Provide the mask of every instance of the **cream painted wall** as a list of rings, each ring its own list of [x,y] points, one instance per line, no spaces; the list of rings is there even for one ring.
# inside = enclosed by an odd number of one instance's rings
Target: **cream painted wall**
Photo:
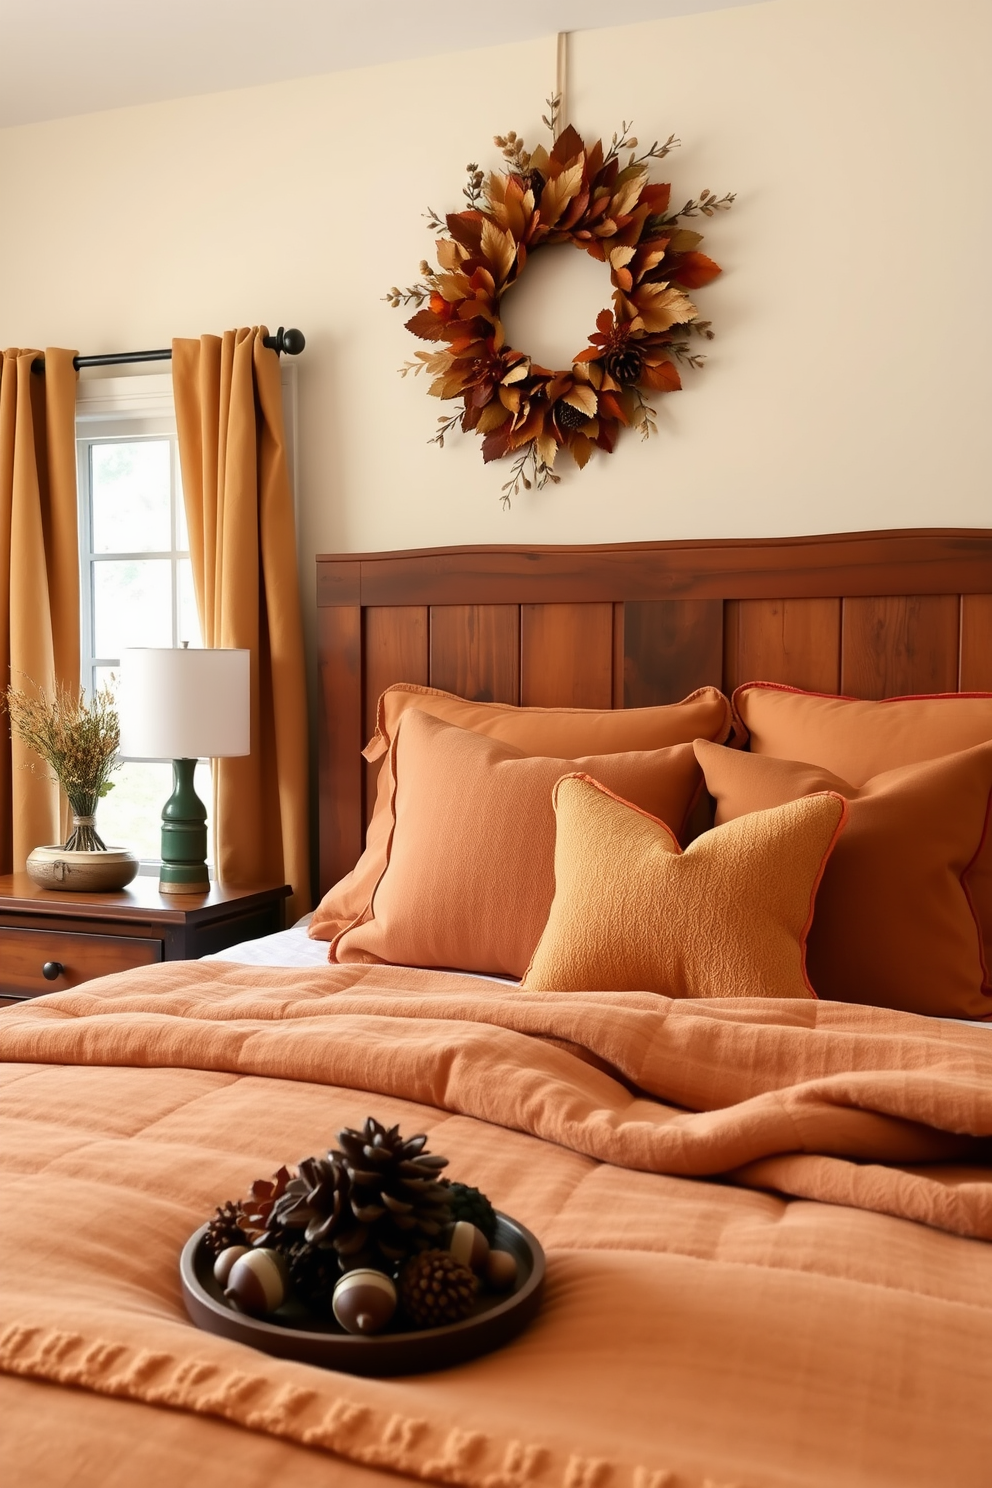
[[[512,127],[534,140],[554,74],[554,39],[66,120],[0,132],[0,336],[5,344],[68,344],[88,352],[165,344],[172,337],[262,320],[302,327],[309,343],[299,365],[301,535],[306,595],[313,553],[469,542],[558,542],[813,532],[899,525],[988,525],[990,288],[986,263],[992,228],[985,178],[992,104],[984,72],[992,41],[989,0],[770,0],[750,7],[573,36],[570,54],[571,119],[590,138],[633,118],[640,138],[679,134],[684,144],[663,166],[677,201],[706,187],[738,190],[738,206],[708,225],[706,245],[727,271],[698,301],[719,332],[707,368],[660,405],[660,436],[646,445],[629,435],[616,452],[503,510],[497,498],[505,467],[483,467],[475,438],[455,438],[443,452],[426,444],[443,407],[395,370],[418,346],[380,296],[390,284],[410,282],[432,242],[420,213],[458,207],[465,161],[498,162],[491,135]]]

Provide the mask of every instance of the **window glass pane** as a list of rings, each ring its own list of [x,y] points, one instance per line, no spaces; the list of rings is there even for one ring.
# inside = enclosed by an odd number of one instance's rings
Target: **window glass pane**
[[[202,639],[195,600],[191,563],[187,558],[177,561],[177,589],[178,593],[177,638],[180,645],[186,641],[191,648],[197,649],[202,646]]]
[[[107,846],[122,847],[147,860],[159,861],[161,857],[161,813],[174,788],[171,763],[126,761],[111,777],[114,788],[99,803],[97,813],[97,829]],[[194,780],[195,790],[210,814],[212,807],[212,788],[210,763],[207,759],[197,762]],[[212,858],[212,841],[208,820],[207,855],[209,863]]]
[[[119,658],[122,650],[130,646],[172,646],[172,605],[171,560],[102,560],[93,564],[94,651],[97,657]]]
[[[91,445],[91,489],[94,552],[170,551],[171,545],[170,441],[166,440],[136,440]]]
[[[176,485],[176,546],[178,552],[189,552],[189,537],[179,461],[177,456],[175,469]]]

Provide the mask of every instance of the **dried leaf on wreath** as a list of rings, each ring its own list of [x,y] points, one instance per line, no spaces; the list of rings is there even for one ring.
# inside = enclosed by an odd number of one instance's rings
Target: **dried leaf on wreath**
[[[673,254],[687,253],[695,248],[702,241],[703,235],[688,229],[680,227],[676,227],[670,231],[669,251]]]
[[[549,433],[543,432],[536,437],[537,454],[539,458],[549,469],[553,468],[558,449],[557,440]]]
[[[579,155],[584,155],[585,148],[583,140],[572,125],[568,125],[559,135],[547,160],[549,168],[556,165],[561,169]],[[538,152],[534,151],[532,155],[531,165],[534,169],[534,158]]]
[[[642,189],[646,183],[646,172],[640,169],[629,179],[623,183],[618,191],[614,194],[609,207],[609,215],[615,219],[623,217],[633,211],[639,200]]]
[[[468,255],[468,250],[450,238],[440,238],[437,244],[437,258],[440,268],[448,270],[456,270]]]
[[[577,433],[573,437],[568,446],[570,452],[577,466],[581,469],[587,464],[594,447],[593,442],[582,433]]]
[[[483,433],[488,433],[502,426],[510,417],[510,413],[499,400],[493,399],[483,408],[477,422],[477,428]]]
[[[597,411],[597,397],[591,388],[586,386],[577,386],[564,396],[564,402],[584,413],[588,417],[594,417]]]
[[[665,281],[654,284],[641,284],[634,292],[632,299],[637,306],[645,328],[650,332],[661,332],[676,324],[683,324],[695,318],[698,312],[692,302],[677,289],[670,287]]]
[[[409,320],[405,324],[405,328],[420,339],[429,340],[437,340],[444,339],[447,327],[446,323],[431,310],[424,309],[419,311]]]
[[[539,210],[541,222],[548,227],[554,227],[568,202],[580,192],[582,184],[582,162],[578,162],[547,182],[542,193]]]
[[[702,287],[711,282],[722,272],[719,266],[706,255],[698,252],[691,251],[684,254],[671,271],[671,277],[673,281],[687,288],[694,289]]]
[[[636,252],[635,247],[627,245],[617,245],[609,249],[607,255],[611,268],[620,269],[628,265],[635,256]]]
[[[641,381],[646,385],[654,390],[665,392],[680,390],[682,385],[678,370],[672,362],[665,361],[656,366],[645,365],[642,371]]]
[[[488,220],[483,223],[480,242],[480,252],[492,267],[497,284],[505,282],[509,275],[516,257],[516,244],[511,235]]]
[[[463,272],[450,272],[437,276],[437,289],[443,299],[449,303],[458,303],[471,295],[471,286],[468,278]]]

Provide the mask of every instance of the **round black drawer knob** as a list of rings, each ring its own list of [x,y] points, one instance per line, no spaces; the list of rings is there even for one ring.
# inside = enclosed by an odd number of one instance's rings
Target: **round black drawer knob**
[[[46,980],[53,981],[63,974],[64,970],[63,964],[57,961],[46,961],[42,968],[42,975]]]

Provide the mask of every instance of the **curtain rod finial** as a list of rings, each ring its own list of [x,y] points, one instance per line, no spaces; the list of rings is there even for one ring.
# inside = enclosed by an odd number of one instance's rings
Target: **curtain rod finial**
[[[286,329],[280,327],[274,335],[264,338],[264,344],[278,353],[284,352],[293,356],[299,355],[304,349],[306,344],[305,336],[300,330],[293,328]]]

